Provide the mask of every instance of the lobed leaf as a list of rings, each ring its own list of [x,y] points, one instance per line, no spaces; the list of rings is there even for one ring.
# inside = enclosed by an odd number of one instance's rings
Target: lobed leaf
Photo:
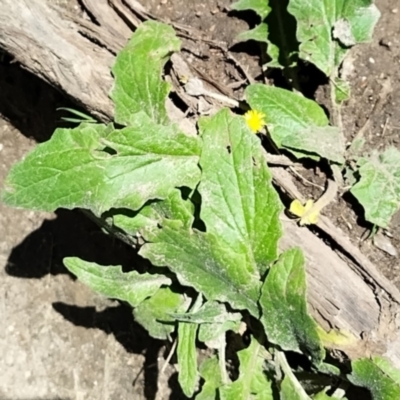
[[[176,275],[180,283],[185,286],[191,286],[204,295],[209,300],[216,300],[230,303],[234,309],[246,309],[257,318],[259,313],[257,301],[259,296],[260,284],[259,280],[245,268],[245,256],[229,248],[224,241],[210,232],[204,233],[183,228],[178,222],[165,220],[161,228],[143,233],[148,242],[140,250],[140,254],[151,261],[154,266],[168,266]]]
[[[180,49],[180,41],[176,36],[175,31],[169,25],[153,21],[147,21],[141,23],[126,46],[118,54],[112,71],[114,75],[115,81],[111,96],[115,104],[115,122],[124,125],[129,125],[133,122],[134,114],[143,111],[156,123],[166,125],[169,121],[165,106],[165,102],[170,90],[170,84],[162,80],[161,76],[162,70],[170,55]]]
[[[383,227],[388,227],[392,216],[396,213],[400,206],[400,152],[395,148],[391,147],[382,153],[375,152],[368,158],[359,158],[358,161],[360,178],[359,182],[354,185],[351,192],[357,199],[363,207],[365,211],[365,219],[374,224]]]
[[[180,322],[178,324],[178,334],[177,359],[179,368],[178,377],[178,381],[184,394],[188,397],[192,397],[195,391],[198,380],[197,360],[196,337],[199,324],[194,323]],[[202,302],[202,297],[200,294],[196,300],[189,313],[196,313],[200,307]]]
[[[169,287],[162,287],[151,297],[145,300],[141,303],[133,310],[133,314],[136,321],[148,331],[150,336],[156,339],[164,340],[168,339],[170,334],[175,330],[176,321],[169,315],[174,312],[184,312],[187,310],[190,303],[185,298],[183,294],[173,292]]]
[[[75,257],[68,257],[63,260],[64,264],[70,272],[77,276],[80,281],[90,287],[91,289],[108,297],[128,302],[133,307],[139,305],[142,301],[151,296],[163,285],[169,285],[173,282],[164,275],[154,275],[147,273],[141,274],[136,271],[133,271],[124,273],[121,266],[102,266],[92,262],[88,262]]]
[[[302,387],[301,387],[297,381],[293,381],[290,377],[286,375],[283,380],[281,384],[281,388],[280,397],[281,400],[311,400],[311,399],[306,393]]]
[[[300,249],[294,248],[283,253],[275,264],[271,267],[263,286],[260,301],[262,312],[261,321],[264,327],[269,341],[278,345],[284,350],[299,352],[310,356],[315,364],[321,363],[324,357],[324,351],[318,335],[317,325],[307,311],[306,288],[306,279],[304,267],[304,257]]]
[[[267,53],[271,60],[266,64],[271,67],[279,68],[284,67],[291,67],[297,59],[298,44],[295,37],[296,26],[296,22],[292,15],[287,12],[287,4],[288,0],[240,0],[231,6],[231,8],[239,11],[244,10],[253,10],[261,17],[262,22],[251,30],[242,32],[237,38],[240,41],[253,40],[268,43]]]
[[[226,310],[226,306],[224,304],[213,301],[206,301],[198,311],[183,314],[179,314],[175,313],[170,315],[177,320],[183,322],[195,323],[200,324],[205,324],[222,323],[228,320],[233,321],[237,321],[241,319],[241,313],[230,313]]]
[[[174,127],[167,127],[156,124],[144,113],[137,113],[128,128],[116,130],[111,126],[85,124],[73,129],[57,129],[50,140],[37,146],[25,159],[13,167],[6,181],[6,190],[3,196],[5,202],[10,205],[47,211],[53,211],[60,207],[71,209],[78,207],[92,210],[97,215],[112,208],[122,207],[137,210],[150,199],[164,199],[178,186],[194,187],[198,182],[200,174],[198,166],[200,143],[198,139],[175,131]]]
[[[248,10],[250,9],[254,11],[260,16],[262,20],[270,13],[271,9],[267,1],[263,0],[240,0],[235,3],[231,5],[231,9],[239,11]],[[264,22],[262,22],[254,28],[250,30],[246,31],[240,33],[236,39],[239,41],[255,40],[256,41],[268,43],[268,25]]]
[[[221,387],[219,391],[220,396],[220,400],[231,400],[244,399],[248,400],[252,399],[263,400],[273,400],[274,398],[272,386],[272,382],[268,378],[264,371],[263,365],[264,367],[265,360],[262,355],[262,347],[253,337],[249,346],[249,347],[237,353],[240,361],[239,372],[239,378],[234,382]]]
[[[232,313],[227,315],[225,320],[220,322],[209,323],[200,325],[198,337],[198,341],[205,343],[208,348],[219,349],[221,340],[225,340],[225,336],[227,331],[238,332],[240,327],[242,317],[240,313]]]
[[[263,19],[268,15],[271,9],[268,3],[268,1],[264,0],[240,0],[231,5],[231,9],[239,11],[248,10],[250,9],[254,11]]]
[[[388,361],[380,357],[374,357],[370,359],[365,358],[356,360],[352,362],[352,373],[348,377],[349,379],[354,385],[363,387],[369,390],[372,396],[373,400],[385,400],[400,399],[400,372],[391,366]]]
[[[240,42],[242,42],[252,40],[260,42],[268,42],[267,38],[268,36],[268,25],[265,23],[261,23],[254,28],[247,31],[242,32],[238,35],[236,39]]]
[[[300,43],[299,54],[302,59],[313,63],[328,76],[340,65],[346,53],[346,48],[358,43],[371,40],[374,27],[380,16],[379,11],[371,0],[289,0],[288,11],[297,19],[297,39]]]
[[[200,393],[196,396],[195,400],[213,400],[217,399],[217,391],[218,387],[222,385],[222,381],[221,374],[219,366],[218,360],[215,356],[210,358],[205,359],[201,365],[199,371],[201,376],[204,380],[204,382]]]
[[[137,211],[123,210],[112,210],[109,214],[113,219],[113,225],[122,230],[128,235],[133,236],[140,236],[142,230],[146,228],[155,227],[162,222],[163,218],[182,221],[185,227],[191,227],[194,217],[194,205],[189,199],[183,200],[181,190],[174,189],[166,199],[162,200],[150,201]]]
[[[225,305],[214,301],[207,301],[198,312],[191,314],[190,313],[181,315],[176,314],[173,316],[179,320],[195,322],[199,324],[198,340],[206,344],[208,348],[220,348],[221,337],[225,344],[225,333],[229,330],[238,331],[243,316],[239,313],[228,312]]]
[[[297,156],[304,157],[320,156],[329,160],[340,163],[344,161],[343,157],[345,149],[343,136],[339,129],[334,127],[329,126],[329,121],[323,109],[314,101],[306,98],[296,93],[283,89],[261,84],[253,84],[246,87],[246,98],[252,109],[260,111],[264,113],[269,133],[275,144],[280,148],[284,148],[292,150]]]
[[[251,133],[243,118],[233,115],[226,109],[209,118],[203,118],[198,122],[203,142],[203,149],[200,160],[200,164],[202,171],[201,181],[198,189],[201,195],[202,203],[200,216],[207,227],[207,231],[219,237],[228,247],[246,258],[241,268],[246,269],[255,276],[262,276],[271,262],[277,258],[277,243],[282,233],[279,216],[282,210],[282,206],[278,196],[271,183],[271,174],[266,164],[259,139]]]
[[[180,224],[165,220],[161,229],[151,229],[144,233],[147,242],[139,252],[157,266],[168,266],[177,276],[181,284],[193,287],[199,292],[204,294],[207,299],[230,303],[234,309],[247,309],[252,315],[259,317],[257,301],[259,296],[260,278],[277,255],[277,242],[281,234],[279,215],[282,209],[279,199],[271,184],[271,176],[264,160],[259,140],[250,131],[241,117],[234,116],[227,110],[223,110],[210,118],[205,118],[200,121],[201,137],[204,145],[200,161],[202,176],[199,189],[202,201],[200,216],[206,227],[206,233],[184,228]]]

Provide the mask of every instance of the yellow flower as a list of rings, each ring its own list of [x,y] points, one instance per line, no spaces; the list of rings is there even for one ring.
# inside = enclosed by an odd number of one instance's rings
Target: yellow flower
[[[298,199],[292,200],[289,210],[290,212],[300,218],[300,225],[316,224],[318,222],[319,212],[318,210],[307,213],[310,211],[314,204],[313,200],[308,200],[304,206]]]
[[[245,119],[247,124],[251,130],[255,133],[259,132],[263,127],[266,124],[264,118],[265,118],[265,114],[259,111],[255,110],[249,110],[244,116]]]

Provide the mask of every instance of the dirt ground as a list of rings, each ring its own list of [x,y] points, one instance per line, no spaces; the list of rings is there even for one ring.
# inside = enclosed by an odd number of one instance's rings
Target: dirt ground
[[[160,375],[166,344],[151,339],[133,320],[129,308],[95,294],[72,277],[61,264],[65,256],[78,256],[86,260],[112,265],[119,264],[126,265],[141,262],[133,250],[106,235],[78,211],[60,210],[53,214],[11,209],[0,203],[0,314],[4,322],[0,337],[0,400],[57,399],[135,399],[139,400],[184,399],[176,385],[176,371],[171,365]],[[376,0],[382,16],[375,31],[373,42],[355,47],[350,55],[352,98],[342,109],[346,136],[349,142],[369,117],[372,123],[367,133],[367,150],[393,145],[400,149],[400,5],[397,0]],[[56,127],[61,125],[59,107],[73,106],[67,98],[22,69],[6,56],[0,58],[0,184],[11,167],[39,142],[47,140]],[[227,13],[231,0],[150,0],[145,4],[151,12],[173,22],[192,26],[211,39],[227,42],[232,48],[235,57],[251,76],[258,79],[261,73],[258,47],[254,44],[234,45],[236,35],[256,22],[251,13]],[[392,281],[400,288],[400,269],[398,258],[390,256],[373,246],[370,240],[360,240],[368,226],[362,218],[362,210],[355,200],[346,194],[326,212],[382,271]],[[237,79],[234,67],[220,62],[222,55],[216,50],[211,51],[200,44],[195,50],[184,52],[184,56],[197,66],[199,70],[227,87]],[[306,69],[316,97],[323,100],[324,83],[316,70]],[[391,79],[392,91],[384,100],[382,109],[372,112],[385,79]],[[390,231],[392,243],[400,253],[400,218],[394,218]],[[299,172],[306,178],[318,183],[320,179],[319,172],[313,165]],[[298,180],[299,188],[317,198],[321,191]],[[60,5],[81,14],[78,3],[74,0],[63,0]],[[232,90],[232,96],[240,97],[240,90]]]

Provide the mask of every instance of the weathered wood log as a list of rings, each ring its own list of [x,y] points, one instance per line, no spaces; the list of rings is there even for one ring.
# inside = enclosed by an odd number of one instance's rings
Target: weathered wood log
[[[104,13],[101,22],[97,11],[98,22],[104,24],[99,26],[56,9],[41,0],[2,0],[0,10],[0,47],[13,56],[23,67],[69,96],[103,121],[112,119],[113,105],[108,95],[113,83],[110,68],[115,58],[114,53],[125,44],[127,33],[127,24],[121,20],[120,27],[116,22],[121,15],[121,8],[117,14],[110,8],[109,19]],[[319,324],[327,330],[336,329],[350,333],[357,339],[346,344],[338,343],[332,347],[342,350],[351,357],[355,357],[376,354],[386,355],[396,366],[400,368],[400,344],[398,315],[400,315],[400,292],[378,272],[377,268],[356,249],[352,248],[349,240],[335,228],[329,220],[323,218],[320,227],[337,241],[344,250],[343,254],[334,251],[308,229],[299,227],[291,221],[283,221],[285,234],[281,241],[281,249],[298,246],[303,249],[307,262],[308,296],[310,311]],[[278,169],[274,173],[275,180],[285,186],[284,179]],[[86,0],[88,8],[93,2]],[[107,2],[101,1],[103,10]],[[127,16],[125,21],[135,21]],[[114,1],[117,5],[122,7],[122,3]]]

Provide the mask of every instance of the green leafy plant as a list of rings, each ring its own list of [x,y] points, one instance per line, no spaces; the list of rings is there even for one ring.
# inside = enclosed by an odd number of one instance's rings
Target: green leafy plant
[[[266,44],[267,67],[282,68],[297,93],[274,87],[262,85],[250,85],[246,91],[246,98],[251,107],[258,109],[265,114],[269,133],[277,147],[291,153],[298,158],[308,157],[316,160],[323,158],[329,161],[336,179],[343,168],[351,175],[350,191],[365,209],[365,219],[378,227],[385,228],[389,226],[391,218],[399,209],[400,199],[400,173],[398,167],[400,160],[400,152],[392,146],[381,153],[361,154],[363,141],[356,136],[356,140],[349,149],[345,148],[340,109],[342,102],[350,97],[350,85],[340,77],[340,66],[351,46],[371,40],[374,27],[379,18],[380,14],[372,0],[335,0],[328,2],[317,0],[306,1],[300,0],[277,1],[273,0],[239,0],[231,7],[236,10],[252,10],[261,18],[261,22],[254,29],[241,33],[237,39],[241,41],[255,40]],[[316,102],[305,98],[300,94],[301,88],[297,75],[298,61],[313,64],[328,77],[330,82],[332,119],[330,124],[324,112]],[[391,190],[381,190],[388,186]]]
[[[73,257],[64,259],[65,266],[83,282],[99,293],[128,303],[133,309],[134,318],[156,339],[177,339],[178,380],[185,395],[199,400],[276,399],[335,399],[335,387],[327,387],[338,379],[346,380],[345,371],[326,363],[320,329],[307,310],[304,259],[301,249],[294,248],[279,255],[278,243],[283,231],[279,220],[283,207],[271,181],[271,174],[266,164],[260,140],[251,130],[243,117],[224,108],[212,116],[198,119],[198,136],[187,135],[169,120],[164,104],[171,88],[160,76],[170,53],[179,50],[179,42],[170,26],[151,21],[142,24],[118,56],[114,68],[115,84],[112,95],[115,105],[115,121],[119,126],[83,122],[74,129],[57,129],[50,140],[37,146],[25,159],[13,167],[6,180],[2,199],[10,205],[38,210],[72,209],[78,207],[91,212],[105,229],[140,249],[138,253],[152,263],[146,272],[124,272],[120,266],[104,266]],[[343,161],[342,145],[337,143],[340,132],[329,125],[325,115],[316,103],[280,89],[254,85],[247,89],[249,104],[265,113],[272,123],[271,135],[278,146],[300,156],[323,157],[336,164]],[[377,394],[375,380],[385,375],[379,384],[383,394],[389,385],[398,392],[400,385],[395,371],[382,361],[357,360],[349,380]],[[306,387],[297,371],[292,370],[285,356],[290,351],[310,362],[315,376],[326,377],[312,387]],[[226,348],[232,345],[226,340],[228,331],[235,333],[239,341],[235,371],[228,371]],[[308,130],[327,138],[326,147],[315,148],[311,140],[306,147],[297,141]],[[210,355],[198,366],[197,343],[203,342],[210,350]],[[376,399],[390,399],[379,394]]]

